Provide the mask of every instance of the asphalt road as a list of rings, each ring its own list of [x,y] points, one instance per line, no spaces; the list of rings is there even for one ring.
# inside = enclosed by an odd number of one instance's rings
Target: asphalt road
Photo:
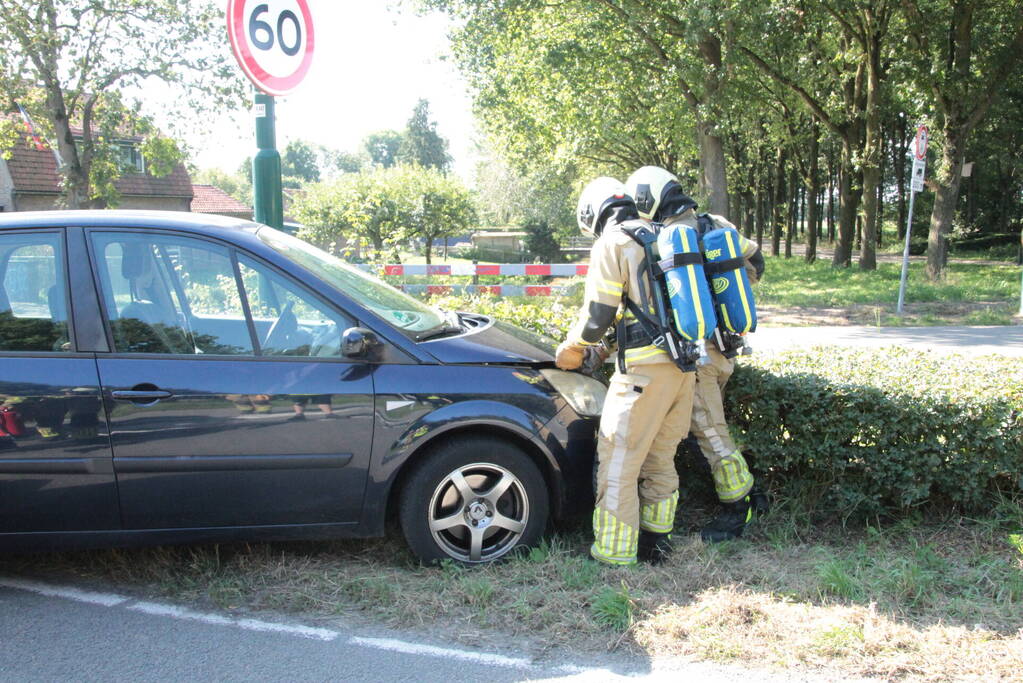
[[[488,641],[473,647],[412,639],[407,634],[347,626],[336,623],[310,625],[274,616],[255,618],[223,613],[200,612],[174,605],[137,600],[125,596],[0,576],[0,680],[24,683],[39,681],[208,681],[403,681],[428,682],[555,680],[559,681],[690,680],[712,683],[762,681],[769,683],[821,680],[801,674],[775,674],[713,664],[637,657],[588,656],[546,650],[540,659]]]
[[[860,326],[808,327],[761,327],[751,336],[750,343],[755,352],[782,350],[824,344],[877,347],[882,348],[896,346],[924,350],[975,355],[996,354],[1023,357],[1023,325],[1009,326],[890,327],[884,328]]]

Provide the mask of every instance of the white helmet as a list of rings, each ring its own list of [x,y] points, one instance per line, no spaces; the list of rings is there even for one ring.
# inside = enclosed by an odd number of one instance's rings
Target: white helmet
[[[627,194],[625,186],[619,181],[610,177],[598,177],[589,183],[582,191],[577,208],[576,215],[579,227],[586,234],[598,237],[602,231],[606,212],[613,207],[634,204],[633,198]]]
[[[659,221],[690,208],[696,208],[696,202],[684,194],[677,176],[660,167],[654,166],[644,166],[633,172],[626,181],[627,190],[634,198],[640,216],[649,221]],[[677,201],[670,202],[672,211],[667,215],[661,215],[669,197]]]

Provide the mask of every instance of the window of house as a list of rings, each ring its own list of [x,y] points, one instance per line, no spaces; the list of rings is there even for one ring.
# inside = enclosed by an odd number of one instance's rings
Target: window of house
[[[135,144],[125,144],[120,146],[121,158],[121,167],[127,170],[141,173],[145,173],[145,165],[143,156],[141,150]]]

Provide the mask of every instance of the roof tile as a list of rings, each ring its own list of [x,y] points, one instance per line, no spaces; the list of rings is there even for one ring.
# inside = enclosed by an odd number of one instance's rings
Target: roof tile
[[[38,150],[26,135],[24,145],[20,142],[10,149],[11,155],[7,162],[12,179],[15,192],[28,192],[59,193],[61,179],[57,169],[57,162],[54,154],[49,148]],[[179,197],[192,197],[192,188],[189,175],[184,165],[179,162],[169,175],[157,178],[147,173],[127,172],[115,181],[115,186],[122,195],[130,196]]]

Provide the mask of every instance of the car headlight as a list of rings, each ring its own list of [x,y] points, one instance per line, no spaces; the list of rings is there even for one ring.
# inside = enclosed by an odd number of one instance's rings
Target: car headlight
[[[593,378],[576,372],[570,372],[554,369],[544,369],[540,371],[543,376],[563,397],[579,415],[589,417],[600,416],[607,389],[605,385]]]

